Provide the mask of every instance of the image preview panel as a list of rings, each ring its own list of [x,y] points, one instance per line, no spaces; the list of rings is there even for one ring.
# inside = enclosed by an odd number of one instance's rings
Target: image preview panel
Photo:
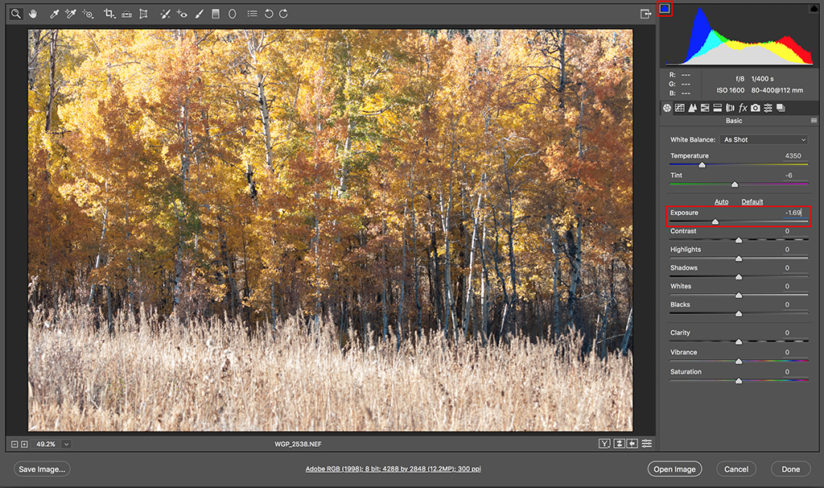
[[[285,31],[57,31],[59,47],[34,55],[44,73],[53,54],[58,91],[48,76],[30,78],[30,214],[29,429],[35,431],[221,430],[226,431],[544,431],[631,430],[632,371],[624,331],[631,322],[632,102],[631,34],[615,30],[379,31],[294,29]],[[569,60],[560,76],[547,79],[561,44]],[[590,411],[575,407],[581,394],[591,396]],[[614,198],[608,207],[600,194],[608,187]],[[602,126],[594,135],[586,121]],[[593,367],[607,356],[607,369]]]

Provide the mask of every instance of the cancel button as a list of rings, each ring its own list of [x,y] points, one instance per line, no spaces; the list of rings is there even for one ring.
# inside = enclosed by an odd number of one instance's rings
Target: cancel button
[[[749,477],[754,475],[756,471],[756,466],[754,462],[750,461],[720,461],[717,466],[717,474],[723,477]]]
[[[775,461],[772,465],[771,469],[774,476],[779,477],[805,477],[809,475],[811,471],[811,466],[809,462],[805,461]]]

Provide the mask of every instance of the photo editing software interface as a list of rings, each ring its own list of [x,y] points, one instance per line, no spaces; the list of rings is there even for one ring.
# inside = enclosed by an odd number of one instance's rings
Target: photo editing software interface
[[[820,108],[821,4],[770,1],[544,2],[463,1],[437,2],[308,1],[292,3],[79,3],[53,1],[4,5],[4,232],[3,439],[0,486],[824,486],[821,440]]]

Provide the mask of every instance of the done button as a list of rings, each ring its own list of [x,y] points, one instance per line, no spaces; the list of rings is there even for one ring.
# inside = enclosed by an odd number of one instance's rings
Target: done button
[[[777,477],[805,477],[809,475],[811,471],[811,466],[809,462],[805,461],[777,461],[772,464],[772,474]]]
[[[696,477],[700,475],[702,471],[702,466],[700,462],[696,461],[653,461],[648,464],[648,475],[655,477]]]

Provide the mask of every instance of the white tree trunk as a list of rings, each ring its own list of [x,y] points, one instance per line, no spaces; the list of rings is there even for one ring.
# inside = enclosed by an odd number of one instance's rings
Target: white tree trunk
[[[466,292],[464,308],[463,326],[464,336],[468,334],[470,319],[471,304],[473,277],[473,270],[477,231],[479,216],[482,200],[482,193],[479,193],[478,200],[474,214],[473,221],[473,227],[471,239]]]
[[[100,267],[102,256],[104,243],[107,230],[108,218],[108,208],[103,208],[102,228],[98,252],[95,259],[94,270],[96,270]],[[96,284],[93,282],[91,286],[87,305],[91,306],[93,303],[96,291]]]

